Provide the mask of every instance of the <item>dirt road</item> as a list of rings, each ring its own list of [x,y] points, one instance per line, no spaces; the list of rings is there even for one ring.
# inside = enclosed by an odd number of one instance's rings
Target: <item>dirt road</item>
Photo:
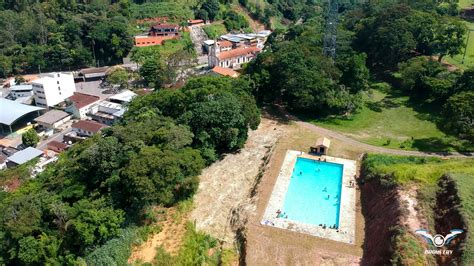
[[[356,146],[356,147],[367,152],[380,153],[407,156],[423,156],[446,157],[473,157],[474,153],[445,152],[426,152],[418,151],[398,150],[375,146],[358,141],[347,136],[341,133],[320,127],[310,123],[301,121],[293,117],[291,118],[300,125],[314,132],[328,137],[337,139],[350,145]]]

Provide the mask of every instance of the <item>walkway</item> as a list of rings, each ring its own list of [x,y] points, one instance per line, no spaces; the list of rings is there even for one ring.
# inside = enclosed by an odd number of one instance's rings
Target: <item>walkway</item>
[[[307,122],[304,122],[292,116],[291,120],[293,120],[298,124],[316,133],[332,138],[336,139],[345,143],[349,145],[355,146],[367,152],[379,153],[383,153],[396,155],[409,156],[422,156],[445,157],[473,157],[474,153],[444,152],[424,152],[420,151],[398,150],[375,146],[358,141],[349,137],[338,132],[323,128]]]
[[[406,156],[420,156],[443,157],[452,157],[469,158],[474,157],[474,152],[468,152],[464,153],[456,152],[425,152],[421,151],[399,150],[376,146],[361,142],[347,136],[341,133],[317,126],[311,123],[306,122],[302,121],[295,116],[290,114],[281,106],[277,106],[279,112],[283,115],[285,119],[296,122],[298,124],[318,134],[322,135],[339,140],[347,144],[358,148],[366,152],[377,153],[381,153],[397,155]]]

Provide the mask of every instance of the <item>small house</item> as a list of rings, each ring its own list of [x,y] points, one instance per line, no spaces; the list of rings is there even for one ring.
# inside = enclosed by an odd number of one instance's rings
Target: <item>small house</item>
[[[328,150],[330,146],[330,141],[328,138],[322,137],[317,139],[316,144],[315,146],[310,147],[310,151],[311,153],[320,154],[327,154]]]

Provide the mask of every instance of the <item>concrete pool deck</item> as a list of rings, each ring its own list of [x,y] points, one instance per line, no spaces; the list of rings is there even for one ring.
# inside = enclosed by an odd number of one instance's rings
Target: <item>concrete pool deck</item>
[[[263,216],[261,220],[261,224],[289,230],[345,243],[351,244],[355,244],[356,194],[356,190],[355,186],[349,187],[351,181],[355,181],[356,170],[357,170],[355,161],[323,155],[324,156],[316,156],[293,150],[288,150],[284,160],[278,177]],[[339,233],[337,230],[328,228],[324,229],[319,225],[306,224],[288,219],[280,218],[276,218],[278,210],[283,210],[284,201],[291,179],[294,166],[298,157],[306,158],[314,160],[320,159],[332,163],[343,164],[343,172],[341,193],[339,221]]]

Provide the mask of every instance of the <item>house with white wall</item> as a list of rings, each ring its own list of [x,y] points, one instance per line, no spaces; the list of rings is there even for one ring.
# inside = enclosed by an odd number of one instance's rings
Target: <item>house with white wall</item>
[[[75,118],[82,119],[86,119],[88,114],[97,112],[98,108],[98,104],[100,100],[100,97],[83,93],[79,93],[75,92],[75,93],[65,101],[69,104],[65,111],[72,113]]]

